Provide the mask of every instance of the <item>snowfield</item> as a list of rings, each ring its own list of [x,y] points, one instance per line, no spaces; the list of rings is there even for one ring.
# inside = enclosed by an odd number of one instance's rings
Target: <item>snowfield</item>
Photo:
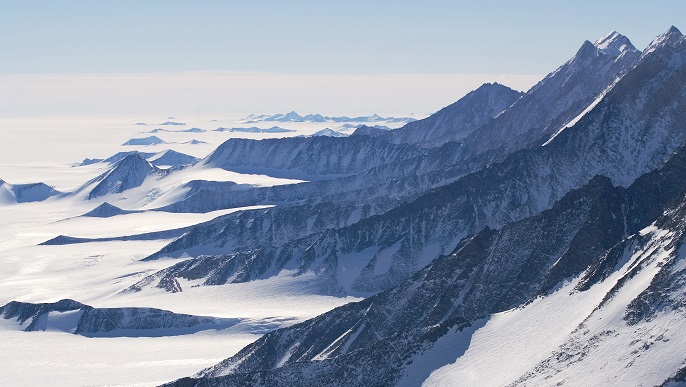
[[[165,118],[155,118],[146,126],[123,120],[0,120],[0,131],[4,136],[0,154],[0,177],[9,184],[47,183],[63,193],[41,202],[22,203],[0,202],[0,306],[12,301],[40,303],[69,298],[99,308],[153,307],[191,315],[238,319],[237,325],[218,330],[206,330],[191,334],[153,337],[85,337],[50,328],[46,331],[26,332],[16,321],[0,319],[0,360],[4,384],[18,386],[48,385],[61,386],[145,386],[163,383],[201,370],[236,352],[268,331],[303,321],[357,298],[320,296],[310,290],[307,275],[294,278],[286,273],[273,279],[216,287],[193,287],[184,283],[184,293],[170,294],[161,289],[121,294],[122,290],[148,274],[179,262],[168,258],[141,263],[142,258],[157,251],[172,240],[168,238],[136,241],[108,241],[61,245],[38,245],[59,235],[89,238],[108,238],[188,227],[233,212],[267,206],[226,209],[204,213],[173,213],[147,210],[175,202],[188,189],[183,185],[193,180],[232,182],[242,185],[263,187],[299,183],[303,180],[276,178],[265,175],[239,173],[197,164],[173,172],[163,177],[148,176],[140,187],[87,201],[88,192],[96,183],[85,184],[113,167],[101,162],[78,166],[85,158],[106,158],[119,152],[134,150],[153,154],[170,149],[202,159],[229,137],[264,138],[313,134],[331,123],[279,123],[295,131],[278,133],[218,132],[213,130],[222,126],[236,127],[247,126],[236,120],[186,122],[185,126],[158,126]],[[144,133],[158,127],[168,129],[156,133],[167,143],[147,146],[120,146],[126,139],[146,137]],[[126,210],[141,211],[103,218],[82,216],[105,202]],[[183,131],[195,127],[206,130]],[[264,123],[266,129],[274,124]]]

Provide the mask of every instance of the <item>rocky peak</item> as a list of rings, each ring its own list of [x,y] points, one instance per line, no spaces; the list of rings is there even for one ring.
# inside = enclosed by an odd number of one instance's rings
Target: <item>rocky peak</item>
[[[147,176],[162,172],[163,171],[152,165],[139,154],[135,153],[127,156],[116,164],[114,168],[100,177],[100,181],[89,194],[89,199],[91,199],[112,193],[119,193],[131,188],[137,187],[141,185]]]
[[[674,46],[682,41],[684,38],[683,34],[676,27],[672,26],[665,32],[659,35],[647,46],[643,53],[643,57],[649,53],[652,52],[661,47],[670,46]]]

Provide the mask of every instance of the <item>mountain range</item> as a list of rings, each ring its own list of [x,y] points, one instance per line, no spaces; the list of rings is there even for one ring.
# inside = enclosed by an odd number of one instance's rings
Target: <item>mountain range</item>
[[[273,115],[259,115],[251,114],[241,120],[244,123],[271,122],[334,122],[341,123],[360,122],[364,123],[373,122],[402,123],[414,122],[416,119],[409,117],[383,117],[376,114],[369,116],[359,116],[355,117],[341,116],[324,116],[320,114],[309,114],[302,116],[294,111],[287,113],[281,113]]]
[[[205,279],[205,285],[262,278],[287,268],[318,273],[325,291],[375,294],[359,303],[345,305],[307,322],[269,333],[234,356],[175,385],[413,385],[422,380],[428,385],[468,384],[471,369],[480,359],[470,359],[470,350],[479,344],[483,356],[499,357],[501,349],[477,335],[510,311],[524,319],[549,298],[557,301],[551,320],[570,319],[565,329],[536,348],[541,352],[519,370],[507,371],[504,385],[584,384],[590,369],[597,380],[673,385],[683,380],[684,358],[679,354],[682,343],[679,327],[686,323],[683,312],[683,196],[686,90],[686,39],[673,27],[639,53],[624,36],[613,33],[593,43],[585,42],[575,56],[521,97],[502,88],[513,100],[509,107],[507,98],[488,98],[494,105],[474,127],[453,131],[457,161],[484,160],[483,165],[394,208],[339,228],[334,226],[315,233],[304,231],[302,238],[265,248],[271,239],[225,256],[201,256],[165,269],[160,278]],[[468,345],[455,345],[447,360],[433,353],[438,347],[466,341]],[[424,128],[440,128],[440,116],[424,119]],[[416,145],[428,147],[429,129],[416,138]],[[581,297],[587,300],[571,312],[564,306]],[[483,94],[498,93],[499,85],[483,86]],[[489,385],[488,372],[482,372],[478,385]],[[548,332],[545,321],[538,321],[538,331]],[[445,152],[451,139],[432,153]],[[450,109],[436,113],[447,117]],[[425,161],[430,153],[416,156]]]
[[[585,41],[574,56],[523,94],[498,83],[485,84],[432,115],[390,131],[362,125],[349,137],[323,135],[259,140],[230,138],[201,160],[180,153],[142,154],[130,151],[101,162],[109,169],[72,194],[102,204],[83,216],[104,218],[142,212],[202,213],[248,206],[262,207],[228,213],[198,224],[161,231],[88,239],[61,234],[44,244],[61,245],[98,241],[158,240],[164,247],[140,260],[158,267],[125,278],[116,297],[165,293],[172,298],[193,288],[272,280],[277,277],[308,278],[310,291],[319,295],[363,298],[297,324],[269,332],[234,355],[193,375],[168,383],[172,386],[356,386],[477,385],[481,386],[614,385],[686,386],[686,312],[686,38],[673,26],[640,51],[624,36],[615,31],[593,42]],[[57,321],[71,333],[109,333],[102,316],[121,316],[110,329],[185,328],[233,322],[154,309],[100,310],[70,299],[55,303],[35,304],[14,302],[0,308],[0,315],[34,331],[55,315],[74,317]],[[394,118],[301,116],[294,113],[245,117],[248,122],[401,122]],[[268,186],[186,177],[202,171],[266,175],[273,178],[307,180]],[[153,186],[145,207],[123,209],[104,201]],[[40,186],[37,200],[59,200],[68,194]],[[3,195],[21,192],[0,180]],[[135,319],[152,315],[149,326]]]

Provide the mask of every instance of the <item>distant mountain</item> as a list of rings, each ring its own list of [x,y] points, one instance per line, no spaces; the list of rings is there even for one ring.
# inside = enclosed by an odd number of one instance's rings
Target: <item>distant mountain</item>
[[[101,161],[110,164],[114,164],[122,160],[128,156],[133,154],[137,154],[146,159],[155,155],[157,153],[151,152],[128,151],[119,152]]]
[[[244,127],[228,128],[220,127],[214,130],[220,132],[232,132],[255,133],[281,133],[296,132],[294,130],[283,128],[276,126],[270,128]]]
[[[186,125],[186,124],[182,122],[170,121],[166,121],[164,122],[159,124],[159,125],[172,126],[181,126]]]
[[[104,159],[92,158],[85,158],[81,163],[73,165],[76,166],[83,166],[95,164],[100,162],[104,161]]]
[[[347,135],[343,133],[336,131],[333,130],[329,128],[326,128],[319,131],[318,131],[311,135],[313,137],[323,136],[332,137],[347,137]]]
[[[152,156],[156,153],[148,153],[136,151],[126,151],[122,152],[119,152],[105,159],[97,158],[86,158],[80,163],[75,166],[83,166],[90,165],[103,162],[101,163],[113,164],[121,160],[127,156],[133,154],[140,154],[143,158],[147,158]]]
[[[303,117],[297,116],[297,113],[293,112],[290,113],[292,116],[296,116],[304,121],[313,122],[325,122],[327,121],[327,117],[325,117],[320,114],[309,114]]]
[[[117,163],[130,155],[139,155],[141,158],[146,159],[156,166],[171,166],[177,168],[192,164],[200,160],[198,158],[169,149],[159,152],[147,152],[131,151],[119,152],[105,159],[93,159],[87,158],[77,166],[91,165],[97,163],[104,163],[112,165]],[[188,141],[189,144],[196,144],[205,143],[196,140]]]
[[[193,127],[193,128],[181,130],[174,130],[159,128],[153,129],[146,133],[172,132],[175,132],[180,133],[178,132],[193,133],[202,133],[206,131],[206,130],[199,128]]]
[[[368,128],[372,129],[376,134],[379,131],[388,131],[393,129],[389,127],[384,125],[375,124],[370,126],[363,124],[353,124],[347,123],[331,129],[340,132],[346,132],[351,131],[355,132],[361,128]],[[375,134],[371,134],[365,133],[361,132],[357,132],[358,135],[362,134],[366,135],[375,136],[379,136]]]
[[[108,202],[104,202],[92,210],[82,215],[84,217],[90,217],[105,218],[137,212],[138,211],[130,211],[124,210],[120,208],[110,204]]]
[[[96,308],[68,299],[64,299],[57,302],[37,304],[13,301],[0,308],[0,316],[6,320],[15,320],[21,329],[28,332],[36,331],[57,330],[89,337],[107,337],[130,336],[135,337],[154,336],[165,336],[195,333],[202,330],[227,328],[240,322],[236,319],[224,319],[178,314],[169,311],[151,308]]]
[[[201,159],[195,157],[169,149],[165,151],[160,152],[152,156],[147,158],[150,163],[158,167],[167,166],[176,167],[180,167],[190,165],[195,163]]]
[[[184,142],[184,144],[196,145],[201,144],[207,144],[207,142],[195,139],[191,140],[187,142]]]
[[[270,122],[339,122],[343,123],[356,122],[386,122],[390,123],[409,122],[415,121],[416,119],[409,117],[382,117],[376,114],[369,116],[348,117],[346,116],[324,116],[320,114],[310,114],[303,116],[300,115],[294,111],[285,114],[265,115],[256,115],[252,114],[242,119],[243,123]]]
[[[290,122],[304,122],[305,118],[299,115],[296,112],[292,111],[291,112],[284,114],[277,114],[273,116],[267,118],[263,121],[267,121]]]
[[[125,146],[144,146],[161,144],[165,144],[166,142],[156,136],[149,136],[151,137],[139,138],[133,138],[128,140],[121,145]]]
[[[0,204],[39,202],[54,196],[60,195],[61,193],[53,187],[43,183],[15,184],[8,183],[0,179]]]
[[[126,190],[140,186],[148,176],[155,175],[163,176],[165,172],[156,167],[146,160],[139,154],[132,154],[127,156],[116,164],[111,170],[98,177],[95,181],[97,183],[93,189],[89,192],[88,198],[92,199],[113,193],[120,193]]]

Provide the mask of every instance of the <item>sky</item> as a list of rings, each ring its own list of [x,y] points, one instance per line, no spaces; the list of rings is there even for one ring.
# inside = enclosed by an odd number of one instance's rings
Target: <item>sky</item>
[[[138,0],[0,1],[0,115],[21,117],[50,116],[165,114],[214,115],[225,113],[272,113],[291,110],[335,114],[364,113],[430,113],[450,103],[484,82],[497,81],[523,91],[571,57],[585,40],[593,41],[614,29],[629,37],[638,48],[644,48],[652,38],[674,25],[686,29],[686,1],[489,1],[397,0],[301,1]]]

